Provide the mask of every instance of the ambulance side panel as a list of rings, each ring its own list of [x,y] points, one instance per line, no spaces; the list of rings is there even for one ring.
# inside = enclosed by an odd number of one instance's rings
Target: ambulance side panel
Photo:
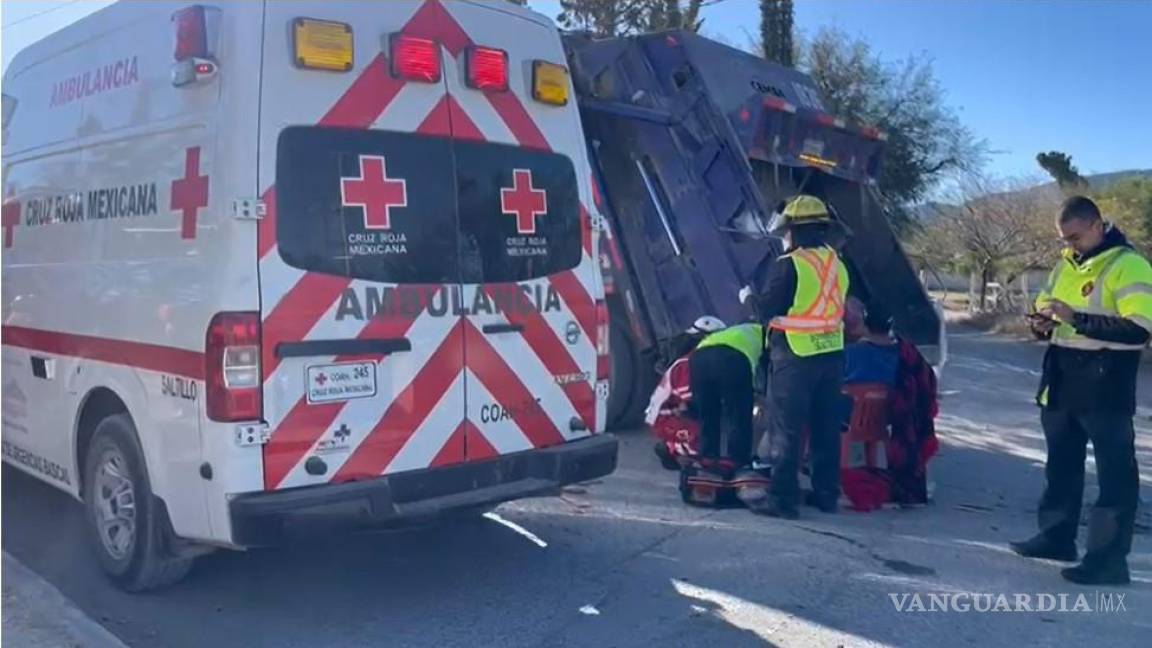
[[[4,149],[6,199],[19,205],[21,216],[3,256],[5,459],[77,495],[81,485],[82,410],[94,395],[112,393],[123,402],[135,422],[153,492],[164,501],[177,536],[227,542],[227,526],[214,526],[209,509],[222,505],[222,482],[202,478],[201,465],[211,463],[227,476],[251,471],[259,482],[259,450],[239,448],[222,425],[207,426],[203,411],[205,331],[215,312],[259,310],[255,257],[256,223],[232,219],[232,200],[255,196],[262,3],[246,2],[222,6],[218,43],[219,75],[209,81],[179,88],[171,84],[174,30],[170,17],[180,4],[122,3],[94,14],[17,56],[5,80],[4,91],[19,101]],[[43,466],[60,466],[65,477],[48,477]],[[13,457],[9,446],[22,450],[22,458]]]

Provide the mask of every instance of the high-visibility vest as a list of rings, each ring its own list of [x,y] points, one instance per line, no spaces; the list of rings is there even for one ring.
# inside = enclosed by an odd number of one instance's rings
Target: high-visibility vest
[[[1079,264],[1075,262],[1073,252],[1066,249],[1062,259],[1050,274],[1048,282],[1036,300],[1036,307],[1041,310],[1053,299],[1062,300],[1076,312],[1117,316],[1127,319],[1152,332],[1152,265],[1138,253],[1126,246],[1110,249]],[[1061,323],[1052,333],[1051,344],[1064,347],[1091,350],[1138,350],[1144,346],[1103,341],[1089,338],[1077,333],[1071,323]]]
[[[759,363],[764,346],[764,334],[763,327],[759,324],[748,323],[732,326],[708,335],[697,345],[696,350],[710,347],[727,346],[739,351],[747,357],[750,363],[751,369],[754,375]]]
[[[824,247],[816,249],[800,248],[784,256],[793,260],[797,277],[795,298],[792,306],[786,315],[773,318],[770,323],[770,328],[784,332],[790,349],[797,356],[804,357],[839,351],[844,348],[843,322],[849,279],[845,266],[831,248]]]

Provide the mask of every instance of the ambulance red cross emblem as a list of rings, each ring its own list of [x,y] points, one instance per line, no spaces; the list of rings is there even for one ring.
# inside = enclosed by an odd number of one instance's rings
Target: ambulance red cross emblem
[[[341,198],[343,207],[359,207],[363,211],[365,229],[387,230],[391,229],[391,209],[395,207],[407,207],[406,180],[388,177],[385,157],[372,155],[359,155],[359,175],[354,177],[341,177]]]
[[[545,190],[535,188],[532,184],[532,172],[528,169],[513,169],[513,187],[501,189],[501,208],[503,213],[516,216],[518,233],[527,235],[536,234],[536,217],[547,213],[547,194]]]
[[[181,212],[182,216],[181,225],[181,239],[195,239],[197,229],[197,213],[200,208],[207,207],[209,195],[209,176],[200,174],[201,147],[186,148],[185,155],[185,165],[184,177],[171,181],[171,192],[170,209]]]

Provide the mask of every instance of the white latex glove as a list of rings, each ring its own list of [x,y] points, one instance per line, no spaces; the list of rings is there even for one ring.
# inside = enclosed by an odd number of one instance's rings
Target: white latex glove
[[[753,294],[753,289],[749,286],[744,286],[739,290],[738,296],[740,303],[743,304],[747,302]]]

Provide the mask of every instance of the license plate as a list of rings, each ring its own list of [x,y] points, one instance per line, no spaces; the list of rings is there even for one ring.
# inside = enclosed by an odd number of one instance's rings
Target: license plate
[[[344,401],[375,396],[377,392],[376,362],[360,362],[323,365],[315,365],[307,367],[307,402],[314,403]]]

